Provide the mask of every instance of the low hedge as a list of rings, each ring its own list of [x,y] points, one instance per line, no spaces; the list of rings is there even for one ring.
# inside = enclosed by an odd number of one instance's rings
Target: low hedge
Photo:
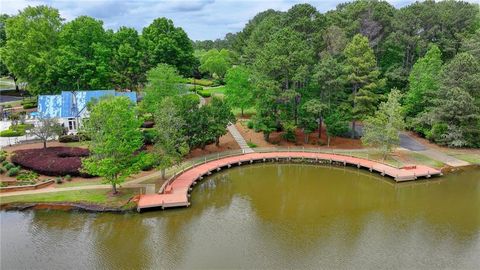
[[[197,91],[197,93],[201,96],[205,98],[211,97],[211,92],[208,90],[200,90],[202,91]]]
[[[16,137],[25,135],[25,130],[12,129],[8,129],[0,132],[0,137]]]
[[[85,141],[89,141],[90,139],[89,137],[82,133],[80,133],[73,135],[74,134],[68,135],[63,135],[59,136],[59,142],[64,143],[74,142]]]
[[[34,103],[26,103],[23,105],[23,109],[30,109],[35,108],[37,107],[37,103],[36,102]]]
[[[196,91],[200,91],[204,89],[203,88],[202,86],[194,85],[190,85],[189,87],[188,85],[188,90],[192,92]]]
[[[188,83],[198,85],[209,87],[213,85],[214,83],[213,81],[204,79],[197,79],[189,78],[188,81]]]
[[[13,153],[11,159],[14,164],[43,175],[54,176],[60,176],[67,175],[88,177],[90,175],[79,172],[82,165],[81,158],[89,156],[89,151],[88,149],[73,147],[50,147],[45,149],[34,149],[18,150]]]
[[[14,137],[21,136],[25,135],[27,129],[33,127],[33,125],[31,124],[20,124],[16,125],[13,125],[8,128],[10,129],[5,130],[0,132],[0,137]]]

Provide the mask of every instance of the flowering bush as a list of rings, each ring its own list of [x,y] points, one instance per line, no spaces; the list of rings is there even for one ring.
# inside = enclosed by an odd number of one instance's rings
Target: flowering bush
[[[13,163],[26,169],[34,171],[40,174],[52,176],[59,176],[67,175],[79,176],[77,175],[88,176],[79,171],[82,165],[81,158],[89,156],[89,150],[87,149],[71,147],[52,147],[44,149],[36,149],[18,150],[13,153],[12,160]]]

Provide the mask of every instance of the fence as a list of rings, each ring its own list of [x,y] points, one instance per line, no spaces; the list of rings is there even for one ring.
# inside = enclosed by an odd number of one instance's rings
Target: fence
[[[257,153],[286,152],[300,152],[315,153],[334,154],[371,160],[380,163],[396,168],[401,167],[397,164],[387,163],[383,160],[375,158],[376,156],[371,154],[372,149],[355,149],[351,150],[339,149],[317,148],[291,147],[272,147],[268,148],[254,148],[253,150]],[[171,183],[178,175],[190,169],[202,164],[215,160],[227,157],[246,154],[240,149],[238,150],[231,150],[207,155],[187,160],[176,166],[172,167],[165,172],[168,177],[168,180],[164,182],[159,191],[160,193],[164,191],[165,187]]]

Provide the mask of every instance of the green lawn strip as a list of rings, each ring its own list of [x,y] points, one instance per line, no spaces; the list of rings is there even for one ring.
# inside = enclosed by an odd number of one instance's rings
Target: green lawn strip
[[[63,191],[46,193],[12,196],[4,197],[0,197],[0,203],[57,203],[64,202],[81,203],[92,204],[111,207],[120,207],[126,205],[131,198],[139,193],[139,189],[133,188],[119,189],[119,194],[115,196],[111,195],[111,190],[109,189],[76,190],[72,191]]]
[[[451,152],[446,153],[451,156],[461,160],[466,161],[473,164],[480,164],[480,154],[465,153]]]
[[[251,107],[251,108],[244,109],[244,115],[252,115],[256,114],[256,109],[255,107]],[[232,111],[235,116],[239,117],[241,116],[241,112],[240,108],[233,108]]]
[[[86,179],[88,180],[80,181],[73,181],[71,182],[65,181],[61,184],[58,184],[57,187],[62,188],[71,187],[84,186],[93,185],[97,185],[104,184],[102,180],[100,179],[91,179],[93,180]]]
[[[225,94],[225,86],[218,86],[220,87],[205,88],[203,89],[208,90],[213,94]]]

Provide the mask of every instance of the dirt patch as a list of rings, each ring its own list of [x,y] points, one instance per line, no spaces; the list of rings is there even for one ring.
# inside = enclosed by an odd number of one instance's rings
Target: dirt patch
[[[327,142],[326,129],[322,128],[321,138],[318,140],[318,131],[309,135],[309,143],[304,143],[304,134],[300,128],[296,130],[296,142],[289,142],[282,138],[283,132],[274,132],[270,134],[270,142],[266,142],[262,132],[256,132],[252,129],[249,129],[245,121],[238,121],[235,125],[247,142],[251,142],[257,145],[257,147],[295,147],[318,148],[325,148]],[[361,141],[358,139],[354,139],[338,137],[330,139],[330,148],[341,149],[359,149],[363,148]]]
[[[186,157],[186,159],[197,157],[205,155],[214,153],[227,151],[232,150],[236,150],[240,149],[240,147],[233,137],[228,131],[227,134],[221,137],[220,138],[220,142],[219,146],[217,146],[213,143],[208,145],[203,149],[198,148],[191,150],[189,154]]]

